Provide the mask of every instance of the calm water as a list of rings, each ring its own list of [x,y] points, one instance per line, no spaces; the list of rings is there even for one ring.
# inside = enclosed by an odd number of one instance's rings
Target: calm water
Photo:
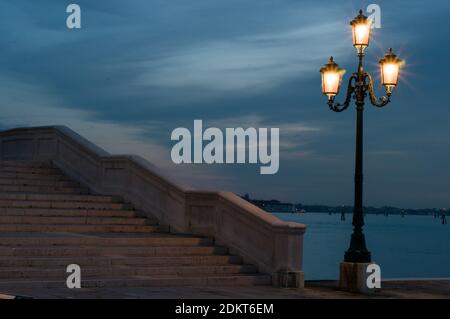
[[[372,258],[381,268],[383,278],[440,278],[445,277],[450,279],[450,224],[442,225],[439,218],[433,218],[433,216],[398,216],[366,215],[366,221],[365,232],[367,245],[372,254]],[[305,279],[339,279],[339,263],[343,260],[343,255],[348,246],[352,229],[350,213],[346,214],[346,221],[340,221],[340,214],[331,215],[319,213],[293,214],[279,213],[273,214],[283,220],[304,223],[308,226],[305,236],[304,247],[304,263]]]

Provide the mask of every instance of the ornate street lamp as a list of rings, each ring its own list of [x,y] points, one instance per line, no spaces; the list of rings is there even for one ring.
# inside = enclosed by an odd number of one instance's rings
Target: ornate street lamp
[[[339,93],[342,77],[346,70],[340,68],[334,61],[332,56],[329,61],[320,71],[322,74],[322,90],[323,94],[327,95],[330,100]]]
[[[393,52],[391,48],[385,55],[379,62],[381,67],[381,80],[386,89],[387,95],[390,96],[393,90],[398,84],[398,79],[400,68],[403,63],[403,61],[397,58],[397,56]]]
[[[355,183],[354,203],[353,222],[353,232],[351,238],[349,249],[345,252],[344,262],[351,263],[367,263],[371,262],[371,255],[366,246],[363,230],[364,223],[363,206],[363,113],[366,96],[368,96],[372,105],[379,107],[383,107],[389,103],[391,95],[398,82],[400,68],[403,62],[390,49],[380,61],[381,73],[381,82],[385,86],[386,96],[379,98],[376,97],[373,90],[373,81],[371,75],[363,69],[363,64],[364,50],[369,46],[371,30],[371,24],[367,17],[360,11],[358,16],[353,19],[350,24],[352,28],[353,44],[356,49],[359,62],[357,72],[351,74],[348,82],[347,93],[344,103],[335,103],[335,98],[339,91],[341,81],[344,70],[339,68],[331,56],[329,62],[320,71],[322,75],[322,92],[328,97],[328,105],[331,110],[337,112],[342,112],[348,108],[352,99],[355,100],[357,114],[356,129]]]
[[[359,54],[364,54],[365,48],[369,46],[371,30],[371,23],[366,16],[362,15],[362,10],[360,10],[359,15],[354,18],[350,23],[352,27],[352,31],[353,45],[356,49]]]

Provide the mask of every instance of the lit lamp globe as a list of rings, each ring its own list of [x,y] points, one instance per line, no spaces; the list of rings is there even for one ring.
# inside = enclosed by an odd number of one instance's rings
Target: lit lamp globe
[[[330,57],[328,62],[320,71],[322,75],[322,93],[327,96],[329,100],[330,100],[339,93],[341,83],[342,77],[346,70],[339,68],[338,64],[334,63],[333,57]]]
[[[393,53],[392,49],[389,50],[385,55],[379,62],[381,71],[381,81],[383,86],[385,86],[386,92],[389,97],[392,93],[393,89],[397,86],[399,76],[400,68],[404,61],[400,59]]]
[[[359,55],[363,55],[365,48],[369,46],[370,37],[371,31],[371,22],[366,16],[362,14],[362,10],[360,10],[359,15],[354,18],[350,23],[352,27],[353,45],[356,49]]]

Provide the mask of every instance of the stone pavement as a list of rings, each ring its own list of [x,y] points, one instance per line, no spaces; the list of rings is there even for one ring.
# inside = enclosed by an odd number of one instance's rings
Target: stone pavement
[[[312,281],[306,282],[306,287],[301,290],[270,287],[269,286],[241,287],[146,287],[120,288],[105,288],[70,290],[66,288],[36,289],[0,291],[2,294],[25,296],[42,299],[68,298],[105,299],[221,299],[266,299],[270,298],[279,299],[328,299],[371,298],[412,298],[417,299],[428,298],[439,299],[446,298],[450,299],[450,278],[441,280],[418,280],[384,281],[382,285],[382,290],[370,296],[344,292],[337,290],[337,281]]]

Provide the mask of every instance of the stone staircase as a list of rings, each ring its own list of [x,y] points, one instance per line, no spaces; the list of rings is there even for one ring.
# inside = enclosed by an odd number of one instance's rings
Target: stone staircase
[[[89,190],[66,176],[50,162],[18,161],[0,161],[0,292],[10,289],[33,288],[66,288],[66,267],[70,264],[78,264],[81,268],[82,288],[146,286],[196,286],[271,285],[271,276],[258,273],[256,266],[245,264],[239,256],[231,255],[225,247],[215,246],[212,238],[171,234],[167,228],[159,225],[156,219],[144,217],[129,204],[116,197],[90,194]]]

